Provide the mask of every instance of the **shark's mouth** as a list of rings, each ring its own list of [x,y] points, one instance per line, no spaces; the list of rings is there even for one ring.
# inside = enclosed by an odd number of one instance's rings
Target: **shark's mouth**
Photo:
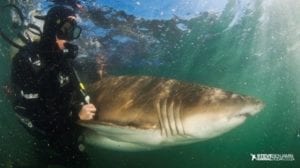
[[[252,113],[239,113],[233,116],[236,117],[247,117],[245,118],[255,115]]]
[[[245,107],[239,111],[240,112],[235,113],[228,118],[247,118],[253,116],[261,110],[264,106],[263,104],[256,104],[258,105],[249,106]]]

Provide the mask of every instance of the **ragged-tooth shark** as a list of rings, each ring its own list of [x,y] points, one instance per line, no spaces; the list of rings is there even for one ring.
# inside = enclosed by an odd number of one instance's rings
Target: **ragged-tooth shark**
[[[176,80],[143,76],[139,77],[119,76],[121,77],[107,77],[89,87],[88,91],[97,109],[96,115],[94,119],[90,121],[80,121],[79,124],[88,129],[84,134],[85,142],[110,149],[126,151],[138,151],[158,149],[163,147],[180,145],[193,143],[210,139],[223,134],[242,124],[248,116],[252,116],[260,111],[264,107],[263,102],[251,97],[239,95],[231,92],[227,92],[220,89],[201,85],[182,82]]]

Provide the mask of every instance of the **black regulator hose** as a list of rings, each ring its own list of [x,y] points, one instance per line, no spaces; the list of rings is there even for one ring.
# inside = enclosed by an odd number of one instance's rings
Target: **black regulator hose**
[[[42,31],[41,31],[40,27],[34,24],[30,23],[28,26],[28,31],[29,31],[35,35],[40,36],[42,35]],[[34,30],[36,31],[33,31]]]
[[[1,28],[0,29],[0,36],[5,40],[11,45],[19,49],[23,48],[22,47],[22,46],[16,43],[12,40],[7,37],[3,32]]]
[[[26,29],[31,33],[38,36],[41,36],[42,32],[39,26],[38,26],[34,24],[30,23],[26,26],[24,25],[25,19],[25,18],[22,12],[19,7],[18,7],[14,4],[10,4],[3,6],[0,8],[2,11],[3,12],[5,8],[9,8],[10,10],[14,10],[19,18],[20,18],[20,25],[17,26],[19,26],[25,30]],[[9,36],[5,34],[1,27],[0,28],[0,37],[1,37],[7,42],[11,45],[19,49],[22,48],[22,45],[20,45],[13,41]],[[31,42],[32,42],[29,36],[25,36],[29,34],[22,34],[20,31],[17,35],[25,44]],[[44,17],[42,16],[35,16],[37,19],[44,20]],[[0,12],[0,16],[4,16],[1,14],[1,10]]]
[[[5,8],[8,8],[13,9],[17,12],[16,13],[19,17],[21,21],[21,25],[19,26],[24,26],[24,17],[21,10],[15,5],[13,4],[7,4],[9,5],[2,6],[1,9],[3,12]],[[0,26],[0,36],[11,45],[19,49],[23,47],[22,46],[18,44],[9,38],[4,32]],[[1,16],[3,16],[2,14]]]

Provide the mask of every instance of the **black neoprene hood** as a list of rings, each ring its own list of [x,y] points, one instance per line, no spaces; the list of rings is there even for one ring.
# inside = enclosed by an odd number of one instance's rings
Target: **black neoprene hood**
[[[57,6],[52,8],[48,11],[48,12],[45,18],[45,22],[43,30],[42,39],[43,40],[51,41],[55,41],[57,39],[55,38],[57,33],[66,19],[70,16],[76,16],[76,15],[73,9],[70,8],[65,6]]]

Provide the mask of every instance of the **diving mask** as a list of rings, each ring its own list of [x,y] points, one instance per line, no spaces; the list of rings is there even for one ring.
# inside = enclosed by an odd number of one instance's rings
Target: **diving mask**
[[[75,20],[67,19],[62,23],[62,25],[57,34],[57,36],[59,39],[68,40],[66,41],[71,41],[75,39],[79,38],[80,35],[82,30],[77,24]]]

